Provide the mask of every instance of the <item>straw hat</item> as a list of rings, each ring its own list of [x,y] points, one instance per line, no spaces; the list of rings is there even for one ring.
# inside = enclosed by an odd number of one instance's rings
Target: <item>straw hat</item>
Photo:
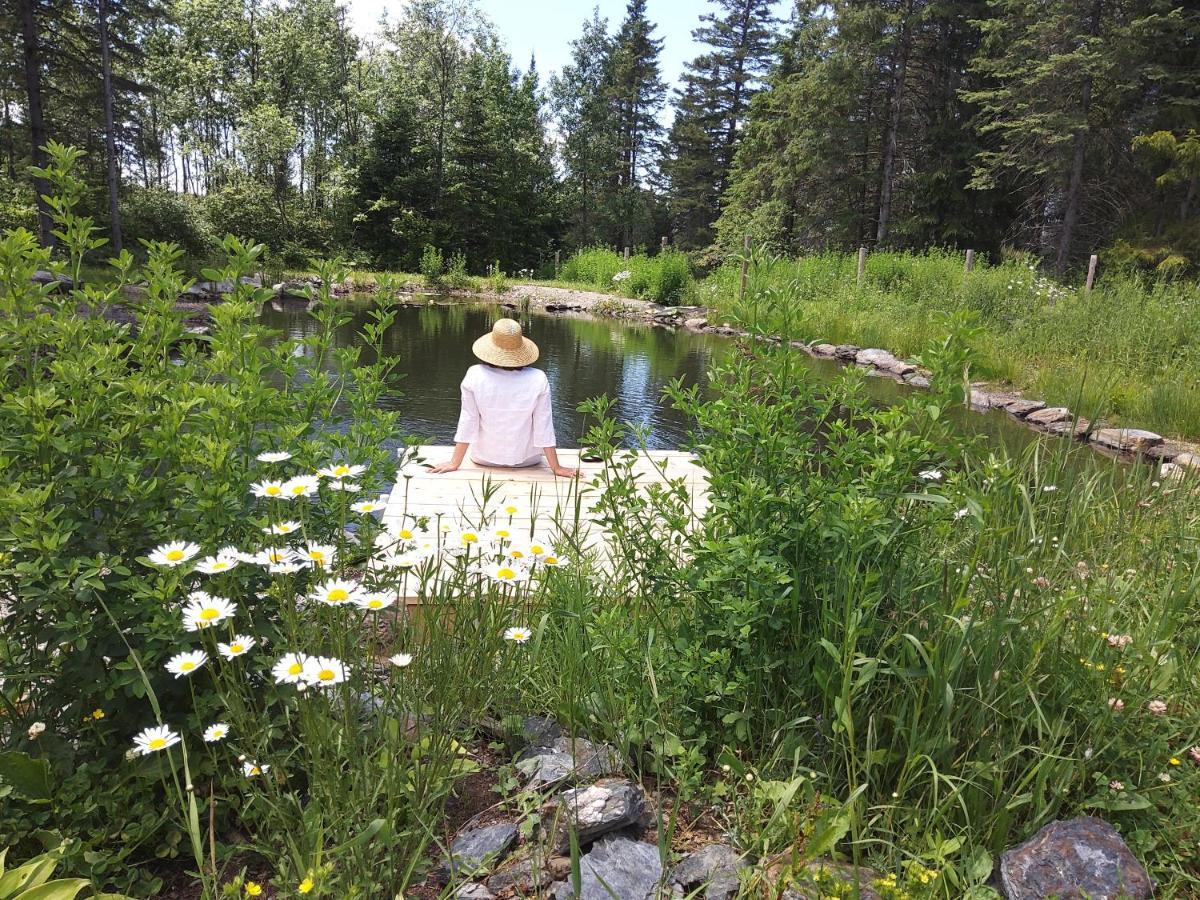
[[[495,322],[491,332],[474,341],[473,348],[474,355],[486,363],[503,367],[519,367],[531,364],[539,358],[539,350],[536,344],[523,336],[521,326],[517,321],[507,318],[501,318]]]

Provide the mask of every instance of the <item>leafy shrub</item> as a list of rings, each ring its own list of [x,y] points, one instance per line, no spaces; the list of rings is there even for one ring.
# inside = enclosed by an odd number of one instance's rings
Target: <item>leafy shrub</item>
[[[14,229],[20,227],[33,231],[37,229],[37,211],[32,192],[26,182],[19,180],[11,180],[0,174],[0,230]]]
[[[440,249],[430,244],[426,244],[423,249],[420,261],[419,271],[429,285],[434,286],[440,284],[444,269],[443,255]]]
[[[685,254],[670,250],[652,257],[642,253],[634,254],[627,260],[620,254],[601,246],[575,252],[564,264],[560,278],[565,281],[589,284],[599,289],[613,291],[632,298],[648,299],[662,304],[678,304],[693,284],[690,264]]]
[[[471,288],[474,284],[474,279],[468,273],[466,256],[461,252],[455,252],[451,257],[446,270],[445,281],[452,288],[461,290]]]
[[[218,240],[207,217],[205,204],[203,200],[162,188],[145,188],[130,185],[121,200],[122,224],[127,241],[134,247],[141,240],[176,243],[190,259],[205,261],[211,258],[218,248]]]

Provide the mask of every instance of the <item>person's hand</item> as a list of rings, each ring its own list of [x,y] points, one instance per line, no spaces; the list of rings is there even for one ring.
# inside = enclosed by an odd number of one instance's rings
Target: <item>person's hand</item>
[[[432,474],[440,474],[452,472],[458,469],[460,464],[450,461],[430,467],[428,471]]]
[[[567,478],[578,478],[581,474],[579,469],[566,467],[562,466],[558,466],[551,471],[557,476]]]

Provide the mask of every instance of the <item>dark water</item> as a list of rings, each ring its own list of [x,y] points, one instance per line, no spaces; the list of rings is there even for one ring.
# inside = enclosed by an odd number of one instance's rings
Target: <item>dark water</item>
[[[684,446],[691,423],[662,397],[663,388],[675,378],[706,391],[708,366],[735,347],[730,339],[609,320],[535,314],[523,318],[524,331],[542,350],[538,365],[546,370],[551,386],[558,446],[577,447],[586,426],[576,407],[582,401],[605,393],[615,401],[614,412],[618,419],[645,427],[650,448],[666,449]],[[423,437],[434,443],[451,444],[458,416],[460,380],[467,368],[477,362],[470,349],[473,340],[488,331],[499,315],[516,315],[492,306],[464,303],[403,306],[385,339],[387,352],[398,361],[397,375],[383,403],[400,413],[403,434],[397,434],[397,445],[407,435]],[[1040,439],[1062,447],[1062,439],[1043,437],[1021,425],[1000,410],[979,414],[963,409],[951,414],[963,432],[985,436],[988,444],[1018,454]],[[294,338],[310,333],[317,327],[301,305],[289,304],[278,310],[264,309],[263,322]],[[867,378],[869,393],[882,403],[893,401],[912,390],[888,379]],[[834,362],[797,354],[815,379],[834,378],[841,368]],[[366,306],[337,335],[338,345],[352,345],[366,320]],[[1081,446],[1071,454],[1074,464],[1107,466],[1113,463]]]

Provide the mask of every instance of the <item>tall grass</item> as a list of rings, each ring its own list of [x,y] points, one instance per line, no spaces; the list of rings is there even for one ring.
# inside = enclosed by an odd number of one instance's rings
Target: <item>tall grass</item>
[[[749,276],[755,288],[739,299],[739,266],[730,264],[714,272],[696,291],[697,298],[730,319],[788,332],[788,337],[882,347],[910,357],[939,336],[941,314],[965,310],[976,316],[983,329],[975,348],[975,375],[1011,383],[1052,404],[1067,406],[1090,418],[1101,414],[1116,422],[1152,428],[1174,436],[1200,437],[1200,292],[1194,284],[1121,273],[1102,278],[1090,294],[1077,287],[1061,286],[1038,274],[1028,262],[1017,258],[994,265],[980,263],[967,275],[960,255],[937,251],[924,254],[876,253],[868,257],[864,284],[856,284],[854,256],[824,253],[790,261],[757,254]]]
[[[665,251],[653,256],[640,252],[626,259],[615,251],[599,246],[575,252],[562,266],[561,280],[589,285],[601,290],[612,291],[631,298],[646,299],[669,305],[679,304],[685,300],[693,282],[690,265],[685,254],[672,250]]]

